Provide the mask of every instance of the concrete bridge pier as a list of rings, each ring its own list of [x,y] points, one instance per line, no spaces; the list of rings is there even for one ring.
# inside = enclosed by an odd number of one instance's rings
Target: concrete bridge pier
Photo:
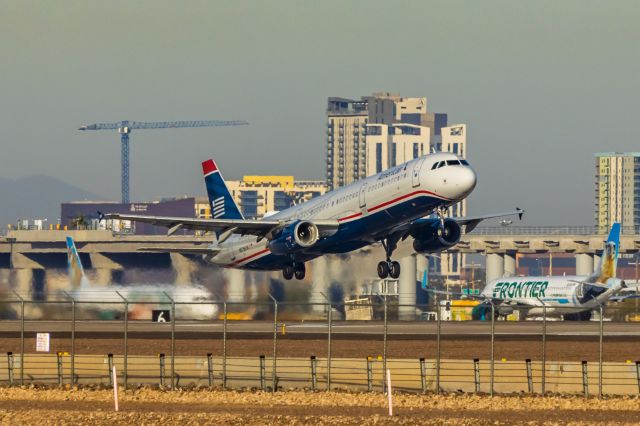
[[[325,306],[321,305],[327,303],[326,299],[323,295],[328,295],[329,279],[328,261],[327,256],[321,256],[309,262],[312,272],[312,284],[309,302],[316,305],[312,305],[312,310],[319,313],[325,311]]]
[[[593,273],[599,267],[601,260],[601,252],[595,252],[593,256]]]
[[[400,320],[414,320],[416,315],[416,282],[417,268],[416,255],[414,254],[400,259],[401,274],[399,278],[398,295],[398,301],[399,305],[398,310],[398,315]]]
[[[226,289],[227,301],[239,303],[245,301],[246,294],[245,287],[245,271],[240,269],[233,269],[229,268],[222,271],[225,278],[226,285]]]
[[[579,253],[575,255],[576,261],[576,275],[590,275],[594,270],[594,255],[590,253]]]
[[[123,270],[123,266],[119,263],[116,262],[106,255],[98,252],[89,253],[92,268],[95,274],[92,280],[92,284],[106,286],[113,284],[115,282],[114,277],[114,271],[119,271]]]
[[[502,276],[509,277],[516,275],[516,252],[512,251],[504,253],[504,260],[503,265],[504,271]]]
[[[504,266],[505,261],[504,259],[504,255],[500,253],[486,253],[486,279],[487,283],[495,279],[499,278],[503,276],[505,271]]]
[[[175,277],[174,284],[179,285],[188,285],[193,283],[193,275],[197,270],[197,263],[191,259],[179,253],[170,253],[170,257],[173,268],[175,272]]]

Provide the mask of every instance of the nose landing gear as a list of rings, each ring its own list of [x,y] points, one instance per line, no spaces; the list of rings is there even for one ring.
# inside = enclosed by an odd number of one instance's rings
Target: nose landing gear
[[[400,265],[397,261],[391,261],[391,255],[397,245],[395,241],[388,239],[381,241],[386,253],[386,261],[382,261],[378,263],[377,267],[377,271],[379,278],[384,279],[390,277],[393,279],[399,278],[401,270]]]

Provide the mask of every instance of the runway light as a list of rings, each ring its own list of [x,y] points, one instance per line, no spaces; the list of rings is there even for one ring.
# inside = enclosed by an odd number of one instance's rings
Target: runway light
[[[381,361],[382,360],[382,356],[380,354],[377,358],[378,361]]]
[[[507,359],[503,357],[501,360],[502,362],[506,362],[507,360]]]

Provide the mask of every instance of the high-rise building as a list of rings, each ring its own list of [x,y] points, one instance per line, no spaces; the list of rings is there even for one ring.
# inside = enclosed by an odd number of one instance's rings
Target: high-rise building
[[[365,155],[366,145],[366,127],[368,119],[367,103],[364,99],[360,101],[342,98],[329,98],[327,112],[327,183],[330,189],[334,189],[343,186],[366,176],[366,159]]]
[[[366,168],[365,172],[367,176],[375,174],[394,166],[424,155],[428,153],[430,148],[430,129],[427,127],[402,123],[389,125],[383,124],[368,124],[367,129],[366,162]]]
[[[385,169],[393,165],[413,158],[414,148],[426,153],[432,136],[440,136],[440,128],[446,126],[447,118],[446,114],[435,114],[427,111],[427,101],[426,97],[414,98],[404,98],[396,93],[381,92],[368,96],[363,96],[360,100],[332,97],[328,99],[327,114],[327,184],[331,190],[346,185],[371,174],[375,174],[380,168]],[[375,143],[381,145],[369,146],[368,140],[370,131],[374,132]],[[368,128],[372,124],[387,125],[385,128],[375,126]]]
[[[596,161],[596,189],[595,200],[596,210],[595,214],[596,224],[602,232],[606,232],[613,222],[620,222],[623,227],[640,227],[640,152],[619,153],[615,152],[595,153]]]

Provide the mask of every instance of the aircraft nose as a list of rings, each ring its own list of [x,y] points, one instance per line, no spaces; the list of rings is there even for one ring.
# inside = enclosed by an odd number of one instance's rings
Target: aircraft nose
[[[475,187],[477,182],[477,176],[474,170],[470,167],[457,167],[451,171],[454,171],[450,177],[450,189],[452,198],[459,199],[463,199],[471,193]]]

